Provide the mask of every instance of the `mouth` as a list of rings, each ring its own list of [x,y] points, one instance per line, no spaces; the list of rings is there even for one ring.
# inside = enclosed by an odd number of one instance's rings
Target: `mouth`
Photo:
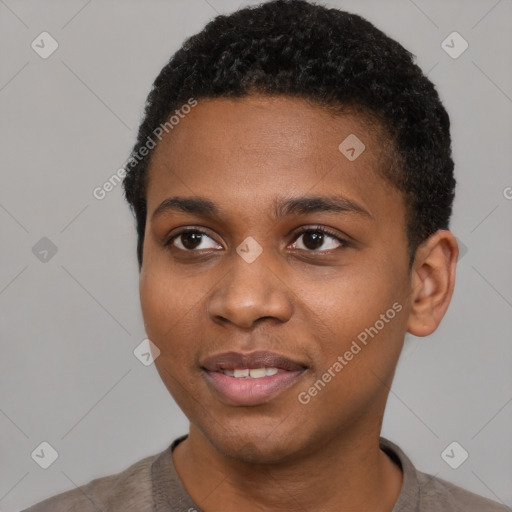
[[[228,352],[207,358],[200,365],[208,385],[221,401],[229,405],[256,405],[266,403],[296,383],[308,367],[304,364],[275,353],[259,351],[259,352],[246,353]]]

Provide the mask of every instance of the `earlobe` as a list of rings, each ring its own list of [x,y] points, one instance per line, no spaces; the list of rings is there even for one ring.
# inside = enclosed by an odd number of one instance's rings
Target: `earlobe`
[[[417,250],[411,276],[410,311],[407,327],[408,332],[419,337],[427,336],[436,330],[448,308],[454,290],[458,252],[458,244],[453,234],[447,230],[438,230],[425,241]]]

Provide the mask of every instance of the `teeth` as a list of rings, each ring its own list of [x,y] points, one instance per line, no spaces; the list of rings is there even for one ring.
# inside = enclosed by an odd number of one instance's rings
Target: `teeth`
[[[265,368],[259,368],[257,369],[251,369],[249,373],[250,377],[253,378],[258,378],[265,377],[266,375]]]
[[[238,378],[251,378],[255,379],[274,375],[278,373],[278,369],[273,367],[267,367],[269,368],[262,367],[264,368],[246,369],[223,370],[223,373],[228,376]]]

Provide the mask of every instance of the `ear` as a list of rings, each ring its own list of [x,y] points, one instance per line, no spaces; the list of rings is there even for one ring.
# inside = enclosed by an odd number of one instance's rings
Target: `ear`
[[[408,332],[419,337],[428,336],[437,329],[449,305],[454,289],[456,273],[456,266],[459,252],[457,240],[449,230],[438,230],[419,246],[417,250],[411,274],[411,307],[407,327]]]

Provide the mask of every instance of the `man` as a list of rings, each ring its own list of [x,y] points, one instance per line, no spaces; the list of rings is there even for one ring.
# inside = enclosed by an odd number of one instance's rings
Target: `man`
[[[361,17],[299,0],[277,0],[213,19],[200,33],[188,39],[155,79],[127,170],[123,189],[137,221],[141,303],[146,332],[160,353],[154,361],[162,380],[191,423],[189,433],[173,441],[167,450],[137,462],[121,473],[104,477],[30,507],[29,511],[201,511],[208,512],[259,511],[352,511],[377,512],[504,511],[508,508],[417,470],[399,446],[379,436],[386,403],[406,333],[426,337],[438,328],[453,294],[458,247],[454,235],[448,230],[455,187],[448,117],[435,89],[404,48]]]

